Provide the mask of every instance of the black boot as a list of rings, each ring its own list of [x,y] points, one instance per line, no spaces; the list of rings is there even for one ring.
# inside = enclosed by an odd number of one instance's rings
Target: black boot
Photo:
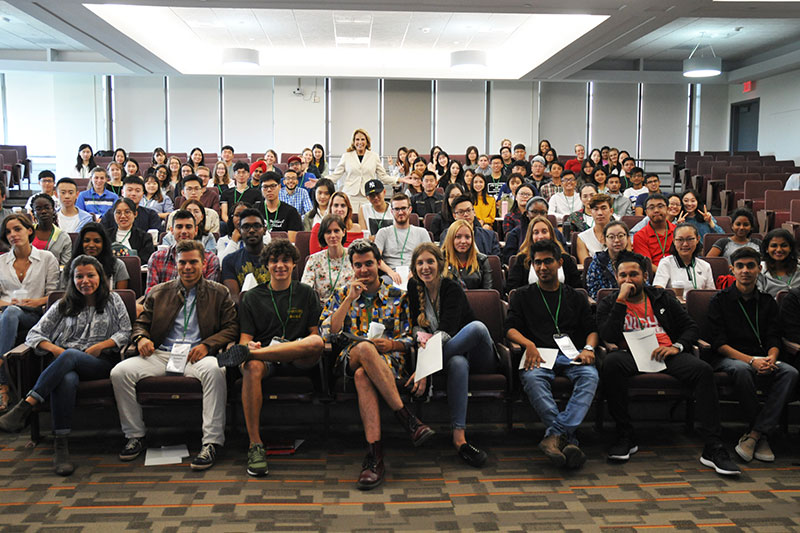
[[[74,466],[71,462],[69,457],[68,442],[68,437],[64,435],[55,436],[54,451],[54,470],[56,474],[63,476],[67,476],[72,474],[74,470]]]
[[[430,427],[422,422],[405,407],[402,408],[394,412],[400,422],[410,435],[414,446],[420,446],[434,435],[436,433]]]
[[[0,417],[0,431],[11,432],[18,432],[26,426],[33,408],[33,406],[24,400],[22,400],[10,410]]]
[[[358,479],[357,486],[358,490],[370,490],[378,486],[383,482],[385,471],[383,459],[383,453],[381,440],[374,443],[370,443],[368,452],[362,464],[362,470]]]

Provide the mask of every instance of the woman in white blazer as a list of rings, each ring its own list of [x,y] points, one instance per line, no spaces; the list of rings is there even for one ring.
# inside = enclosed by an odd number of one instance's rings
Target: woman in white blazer
[[[354,212],[358,212],[360,205],[368,201],[364,193],[366,183],[372,179],[378,178],[387,185],[393,185],[395,180],[387,174],[378,155],[370,150],[371,142],[369,135],[362,129],[356,129],[353,135],[351,144],[329,177],[333,182],[338,184],[343,179],[340,190],[347,194],[353,207]]]

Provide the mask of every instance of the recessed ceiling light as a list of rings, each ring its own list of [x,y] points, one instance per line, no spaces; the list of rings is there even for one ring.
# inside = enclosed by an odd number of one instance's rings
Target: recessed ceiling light
[[[430,28],[428,27],[425,27],[421,28],[422,33],[424,33],[426,34],[430,32]]]
[[[258,50],[247,48],[224,48],[222,52],[222,60],[223,64],[231,66],[257,67],[260,66],[259,55]]]

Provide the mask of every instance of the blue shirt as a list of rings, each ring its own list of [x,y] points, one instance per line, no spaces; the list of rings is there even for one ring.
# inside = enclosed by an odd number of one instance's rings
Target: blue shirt
[[[108,211],[119,198],[118,195],[108,190],[104,190],[102,194],[99,195],[92,189],[80,192],[75,204],[76,207],[91,214],[102,216]]]
[[[292,206],[297,210],[301,217],[311,210],[313,206],[307,191],[299,186],[295,188],[295,193],[290,195],[285,187],[282,187],[279,193],[279,200]]]
[[[199,344],[202,340],[199,325],[197,318],[196,301],[196,287],[192,287],[185,296],[185,303],[179,310],[169,333],[158,350],[171,351],[174,344],[179,343],[189,343],[193,347]],[[184,336],[184,324],[186,324],[186,330]]]

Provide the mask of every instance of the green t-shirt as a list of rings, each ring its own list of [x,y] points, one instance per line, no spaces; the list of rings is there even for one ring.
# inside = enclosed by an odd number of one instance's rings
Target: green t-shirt
[[[268,345],[274,337],[282,337],[286,340],[295,340],[309,336],[309,328],[319,325],[322,309],[316,294],[311,287],[293,279],[291,288],[283,291],[271,291],[268,283],[261,284],[245,293],[239,310],[241,333],[252,335],[255,342],[261,342],[263,346]],[[291,291],[291,309],[289,305]]]

